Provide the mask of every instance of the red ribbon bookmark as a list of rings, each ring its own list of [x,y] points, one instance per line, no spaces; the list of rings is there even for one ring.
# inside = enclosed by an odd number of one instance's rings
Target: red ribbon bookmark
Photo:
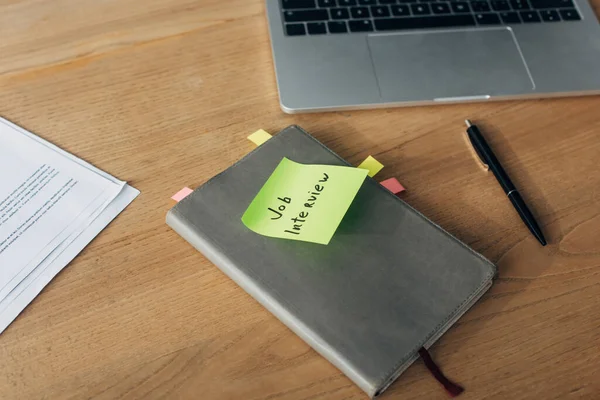
[[[418,352],[423,361],[424,361],[425,365],[437,381],[441,383],[452,398],[453,398],[461,394],[465,389],[449,380],[442,372],[435,362],[434,362],[429,353],[424,347],[421,347]]]

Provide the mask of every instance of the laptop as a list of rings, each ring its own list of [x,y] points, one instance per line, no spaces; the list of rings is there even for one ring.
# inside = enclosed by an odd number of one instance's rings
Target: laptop
[[[513,99],[600,94],[600,24],[587,0],[265,0],[281,107],[288,113]]]

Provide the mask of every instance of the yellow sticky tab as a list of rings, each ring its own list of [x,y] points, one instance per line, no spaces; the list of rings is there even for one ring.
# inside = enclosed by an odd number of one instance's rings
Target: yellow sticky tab
[[[268,140],[272,137],[268,132],[262,129],[261,129],[248,136],[248,139],[254,143],[258,146],[259,146]]]
[[[284,157],[249,206],[242,217],[243,223],[254,232],[265,236],[317,243],[326,245],[330,241],[364,181],[368,171],[352,167],[325,165],[307,165],[296,163]]]
[[[369,177],[372,177],[378,173],[384,166],[379,162],[371,156],[369,155],[357,168],[361,169],[365,169],[369,171],[368,174]]]

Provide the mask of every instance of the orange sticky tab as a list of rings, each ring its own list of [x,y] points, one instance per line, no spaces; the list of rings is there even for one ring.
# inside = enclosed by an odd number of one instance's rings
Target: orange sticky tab
[[[390,178],[379,183],[387,189],[394,194],[398,194],[406,190],[399,181],[395,178]]]
[[[187,187],[186,187],[182,189],[170,198],[178,202],[179,202],[193,192],[193,190]]]

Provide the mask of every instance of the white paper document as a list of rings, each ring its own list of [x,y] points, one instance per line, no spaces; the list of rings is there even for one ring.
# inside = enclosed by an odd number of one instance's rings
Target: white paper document
[[[137,190],[19,127],[0,118],[0,333],[64,266],[69,262],[117,215],[139,194]]]

